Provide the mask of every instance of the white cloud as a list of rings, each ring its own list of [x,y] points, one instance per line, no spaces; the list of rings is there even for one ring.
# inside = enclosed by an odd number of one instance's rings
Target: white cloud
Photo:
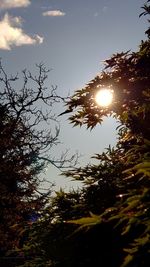
[[[0,49],[7,50],[11,50],[12,46],[30,45],[39,44],[43,42],[43,37],[41,37],[38,35],[36,35],[32,37],[26,34],[21,27],[22,23],[22,19],[19,17],[11,17],[7,14],[5,14],[3,19],[0,22],[0,34],[1,38],[0,43]]]
[[[30,0],[0,0],[0,8],[3,9],[18,8],[22,7],[26,7],[31,4]]]
[[[51,11],[46,11],[42,13],[44,17],[45,16],[53,16],[51,17],[60,16],[64,16],[65,14],[65,13],[59,10],[49,10]]]

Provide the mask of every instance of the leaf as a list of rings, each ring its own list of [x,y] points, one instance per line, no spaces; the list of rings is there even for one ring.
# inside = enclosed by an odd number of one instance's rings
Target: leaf
[[[122,263],[121,267],[125,267],[128,266],[129,262],[130,264],[133,259],[133,256],[129,254],[125,257],[123,264]]]
[[[69,223],[80,225],[83,226],[88,226],[95,225],[101,223],[101,219],[99,215],[96,215],[90,212],[91,217],[83,217],[79,219],[75,220],[70,220],[66,222]]]

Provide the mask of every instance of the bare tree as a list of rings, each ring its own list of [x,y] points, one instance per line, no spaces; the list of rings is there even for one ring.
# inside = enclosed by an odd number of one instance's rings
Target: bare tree
[[[18,231],[22,230],[24,223],[28,221],[32,214],[42,209],[46,202],[50,192],[43,193],[39,192],[39,186],[40,182],[39,173],[43,170],[47,163],[51,163],[58,168],[64,168],[76,161],[76,154],[68,158],[65,152],[56,160],[51,154],[51,148],[59,143],[58,134],[59,136],[59,124],[57,121],[56,116],[52,113],[53,105],[61,101],[65,101],[65,99],[57,95],[56,91],[57,87],[51,86],[50,90],[46,85],[46,81],[48,77],[49,70],[47,70],[43,64],[36,65],[38,73],[34,75],[30,72],[26,70],[22,71],[23,77],[23,83],[21,86],[18,74],[14,76],[8,76],[5,71],[0,62],[0,114],[1,118],[0,125],[0,144],[1,148],[0,155],[0,199],[1,211],[0,215],[1,219],[0,241],[2,250],[6,251],[18,245]],[[16,88],[18,84],[21,89]]]

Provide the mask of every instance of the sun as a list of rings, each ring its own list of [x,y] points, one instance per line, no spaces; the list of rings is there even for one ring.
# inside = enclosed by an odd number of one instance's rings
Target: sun
[[[109,89],[105,88],[107,89],[100,89],[96,95],[95,98],[96,103],[100,106],[106,107],[108,106],[112,103],[113,97],[113,90]]]

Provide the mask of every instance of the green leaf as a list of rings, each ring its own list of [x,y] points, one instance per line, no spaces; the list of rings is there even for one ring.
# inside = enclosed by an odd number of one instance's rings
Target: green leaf
[[[90,213],[91,217],[83,217],[79,219],[74,220],[70,220],[66,222],[68,223],[75,224],[83,226],[88,226],[95,225],[101,223],[101,219],[99,215],[96,215],[92,213]]]

